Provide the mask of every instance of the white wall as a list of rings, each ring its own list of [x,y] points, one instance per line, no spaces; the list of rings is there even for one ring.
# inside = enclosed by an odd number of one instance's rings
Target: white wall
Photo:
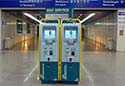
[[[113,48],[116,49],[116,45],[117,35],[117,12],[115,12],[111,14],[101,18],[87,25],[85,25],[85,26],[87,30],[87,34],[85,35],[89,38],[99,42],[107,46],[108,46],[108,38],[112,38],[114,42]]]
[[[7,37],[13,38],[12,39],[12,45],[14,45],[24,40],[24,34],[17,33],[17,23],[16,25],[17,19],[19,19],[20,21],[22,19],[20,19],[16,17],[7,13],[2,11],[1,16],[2,23],[3,22],[5,23],[1,25],[1,39],[2,49],[3,47],[3,40]],[[34,32],[34,28],[32,24],[29,25],[31,25],[30,28],[30,34],[26,34],[25,36],[25,40],[32,38],[33,38],[34,34],[33,30]],[[23,31],[27,30],[26,29],[26,23],[25,25],[26,21],[24,20],[21,21],[23,21],[24,22],[23,27]]]

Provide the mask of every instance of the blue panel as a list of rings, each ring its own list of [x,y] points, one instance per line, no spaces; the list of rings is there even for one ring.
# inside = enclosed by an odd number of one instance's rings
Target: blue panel
[[[79,77],[80,71],[79,72],[80,67],[79,69],[80,65],[80,64],[75,62],[71,63],[67,62],[63,62],[62,65],[62,82],[65,83],[74,83],[79,81]]]
[[[56,62],[42,62],[40,63],[40,67],[41,81],[43,83],[49,83],[49,82],[53,83],[57,82],[58,78],[58,63]],[[44,68],[43,69],[43,67],[44,67]]]
[[[56,8],[56,7],[59,8],[125,8],[125,0],[0,0],[0,7],[8,8],[12,7],[10,8],[15,8],[13,7],[18,8],[39,8],[37,7],[42,8],[40,7],[45,8],[53,8],[51,7]]]

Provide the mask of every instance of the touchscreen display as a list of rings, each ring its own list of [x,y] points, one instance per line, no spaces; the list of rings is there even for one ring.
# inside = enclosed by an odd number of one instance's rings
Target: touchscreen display
[[[68,39],[76,39],[76,30],[65,30],[65,38]]]
[[[55,30],[45,30],[44,33],[44,38],[47,39],[54,39],[56,34],[55,35]]]

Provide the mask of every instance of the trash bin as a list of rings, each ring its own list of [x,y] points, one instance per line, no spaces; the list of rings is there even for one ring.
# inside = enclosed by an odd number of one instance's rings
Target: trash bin
[[[12,46],[12,38],[8,37],[7,36],[4,40],[4,49],[10,49]]]
[[[113,50],[113,39],[112,38],[108,38],[108,50]]]

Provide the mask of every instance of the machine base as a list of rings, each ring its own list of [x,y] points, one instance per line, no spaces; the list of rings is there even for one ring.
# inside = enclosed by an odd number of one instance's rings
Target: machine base
[[[62,62],[62,82],[67,83],[78,83],[79,81],[80,68],[80,64],[77,62]]]
[[[42,80],[41,83],[44,84],[57,84],[59,82],[55,81],[48,81]]]
[[[63,81],[62,84],[78,84],[80,82],[70,81]]]
[[[47,84],[50,83],[55,84],[53,83],[57,83],[58,79],[58,63],[56,62],[41,62],[40,65],[40,69],[41,79],[40,77],[41,83]]]
[[[80,83],[78,82],[66,81],[61,82],[63,81],[54,81],[56,82],[52,81],[48,81],[42,80],[41,83],[44,84],[74,84],[72,85]]]

